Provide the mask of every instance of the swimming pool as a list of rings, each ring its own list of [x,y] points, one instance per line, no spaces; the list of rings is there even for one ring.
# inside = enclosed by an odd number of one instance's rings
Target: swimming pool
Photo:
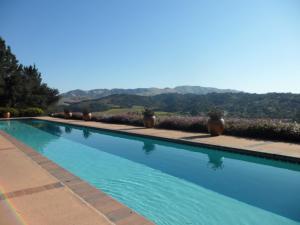
[[[300,224],[300,165],[284,162],[215,150],[132,136],[103,131],[95,129],[37,120],[13,120],[0,122],[0,129],[6,132],[94,186],[100,189],[152,221],[159,225],[183,225],[187,224],[206,225],[252,225],[256,224],[271,225],[292,225]]]

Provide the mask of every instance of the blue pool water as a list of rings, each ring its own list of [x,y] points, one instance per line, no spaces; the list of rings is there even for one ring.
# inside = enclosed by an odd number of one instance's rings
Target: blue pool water
[[[300,165],[204,148],[196,147],[108,132],[94,129],[35,120],[0,121],[0,129],[11,135],[78,176],[159,225],[300,225]]]

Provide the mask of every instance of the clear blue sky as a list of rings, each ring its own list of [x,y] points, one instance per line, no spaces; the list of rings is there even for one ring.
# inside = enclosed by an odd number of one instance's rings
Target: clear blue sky
[[[237,89],[245,91],[261,93],[271,91],[300,93],[300,0],[157,0],[25,0],[0,0],[0,34],[11,47],[21,63],[27,65],[35,63],[42,73],[44,81],[63,92],[73,89],[157,87],[173,87],[177,85],[195,85]]]

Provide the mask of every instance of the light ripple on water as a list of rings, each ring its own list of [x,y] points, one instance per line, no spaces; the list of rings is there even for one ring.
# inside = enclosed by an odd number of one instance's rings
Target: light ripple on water
[[[88,180],[94,185],[130,207],[156,222],[157,224],[166,225],[176,224],[181,225],[187,224],[204,225],[230,225],[234,224],[245,225],[261,224],[262,220],[264,225],[295,225],[299,223],[286,218],[244,203],[209,190],[194,184],[162,172],[114,155],[109,154],[90,147],[62,139],[53,146],[49,146],[49,152],[45,151],[46,156],[53,158],[68,169],[79,175],[84,179]],[[64,146],[69,145],[61,155],[53,150],[56,145]],[[77,164],[72,163],[79,160]],[[67,151],[71,149],[72,153]]]

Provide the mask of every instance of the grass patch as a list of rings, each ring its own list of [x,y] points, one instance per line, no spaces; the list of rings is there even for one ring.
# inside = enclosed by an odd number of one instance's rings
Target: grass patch
[[[108,110],[97,112],[93,112],[93,115],[97,117],[98,116],[109,116],[125,114],[133,114],[142,115],[143,110],[144,112],[144,107],[142,106],[132,106],[134,107],[126,108],[122,108],[116,107]],[[154,113],[158,116],[170,116],[177,115],[177,113],[165,112],[161,111],[157,111]]]

